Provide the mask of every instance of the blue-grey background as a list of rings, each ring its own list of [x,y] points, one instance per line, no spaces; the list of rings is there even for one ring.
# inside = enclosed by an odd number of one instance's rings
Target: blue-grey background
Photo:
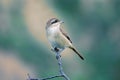
[[[29,73],[31,74],[31,77],[35,77],[39,78],[46,77],[53,75],[58,74],[58,68],[57,61],[54,54],[50,49],[50,46],[48,42],[46,37],[45,30],[46,22],[51,18],[56,17],[65,22],[62,27],[67,31],[73,41],[74,44],[84,57],[85,59],[84,61],[80,60],[77,55],[73,55],[75,53],[68,49],[62,54],[63,64],[64,70],[71,80],[120,80],[120,0],[0,0],[0,76],[1,80],[26,80],[27,76],[26,74]],[[60,77],[60,79],[56,78],[55,80],[62,80]]]

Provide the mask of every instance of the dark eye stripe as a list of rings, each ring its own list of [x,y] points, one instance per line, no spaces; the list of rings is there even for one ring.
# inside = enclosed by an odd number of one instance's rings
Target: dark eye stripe
[[[50,23],[53,24],[59,21],[57,20],[55,20]]]

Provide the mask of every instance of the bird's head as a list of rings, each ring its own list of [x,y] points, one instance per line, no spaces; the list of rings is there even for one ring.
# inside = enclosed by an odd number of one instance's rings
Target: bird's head
[[[47,28],[54,27],[58,27],[64,22],[56,18],[51,18],[53,19],[48,20],[46,27]]]

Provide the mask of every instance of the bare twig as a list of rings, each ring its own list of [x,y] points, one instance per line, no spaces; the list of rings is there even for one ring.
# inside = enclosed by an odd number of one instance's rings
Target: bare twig
[[[28,75],[28,79],[26,80],[46,80],[55,78],[60,77],[62,77],[66,80],[70,80],[68,76],[64,73],[62,66],[62,62],[60,53],[57,53],[56,55],[56,59],[57,59],[59,67],[59,71],[60,75],[57,75],[45,78],[39,79],[37,79],[31,78],[29,74],[26,75]]]
[[[54,76],[46,78],[45,78],[39,80],[46,80],[55,78],[59,77],[63,77],[61,75],[58,75]]]
[[[66,79],[64,80],[70,80],[68,76],[64,73],[62,66],[62,62],[60,54],[58,53],[56,56],[56,58],[58,61],[59,68],[60,72],[59,70],[60,74],[61,75]]]

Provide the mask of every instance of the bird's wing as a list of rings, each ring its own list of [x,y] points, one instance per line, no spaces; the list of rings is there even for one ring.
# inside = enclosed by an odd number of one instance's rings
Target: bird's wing
[[[71,39],[70,38],[67,34],[66,31],[65,33],[61,27],[60,30],[65,37],[72,43]]]

